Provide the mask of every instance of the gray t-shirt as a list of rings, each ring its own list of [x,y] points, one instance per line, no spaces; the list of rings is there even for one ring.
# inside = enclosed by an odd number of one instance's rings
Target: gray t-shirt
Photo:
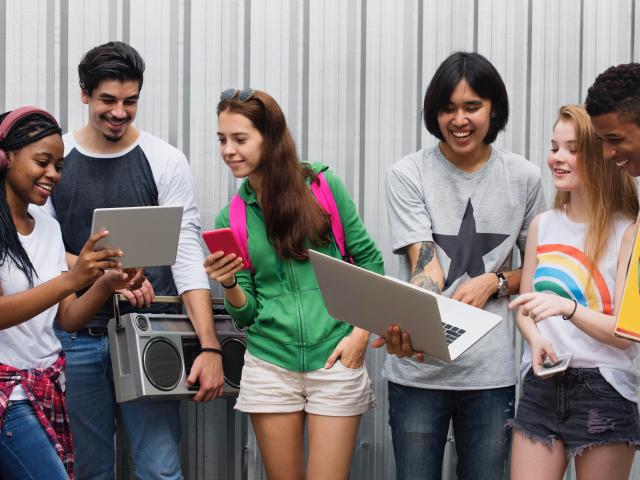
[[[436,246],[436,254],[445,275],[445,295],[450,297],[463,282],[484,273],[511,270],[514,247],[524,252],[528,227],[535,215],[545,209],[540,173],[538,167],[520,156],[498,147],[493,146],[490,158],[480,171],[469,173],[461,171],[447,160],[436,145],[406,156],[392,166],[387,175],[387,202],[394,254],[402,254],[401,279],[408,280],[410,275],[408,260],[402,249],[410,244],[433,240]],[[516,384],[516,370],[514,354],[514,324],[509,313],[507,299],[490,299],[484,309],[499,315],[505,319],[487,335],[451,364],[440,366],[419,363],[412,359],[401,359],[388,354],[382,374],[388,381],[412,387],[441,389],[476,389],[497,388]]]

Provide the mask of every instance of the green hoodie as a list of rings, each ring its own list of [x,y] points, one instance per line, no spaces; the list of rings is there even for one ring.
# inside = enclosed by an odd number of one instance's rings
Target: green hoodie
[[[312,267],[309,261],[279,258],[267,237],[263,215],[249,182],[246,178],[237,192],[246,203],[247,230],[249,255],[254,268],[253,274],[248,270],[237,272],[236,277],[247,298],[246,304],[241,308],[236,308],[225,301],[225,307],[236,323],[247,328],[248,349],[254,356],[289,370],[304,372],[322,368],[339,341],[350,333],[353,327],[331,317],[327,311]],[[359,216],[355,205],[342,181],[328,170],[327,166],[315,162],[312,167],[315,172],[323,172],[334,197],[343,225],[347,250],[357,265],[378,273],[383,273],[383,261],[381,253],[367,232]],[[342,257],[334,241],[329,244],[313,248],[336,258]],[[216,217],[216,228],[229,227],[229,204]]]

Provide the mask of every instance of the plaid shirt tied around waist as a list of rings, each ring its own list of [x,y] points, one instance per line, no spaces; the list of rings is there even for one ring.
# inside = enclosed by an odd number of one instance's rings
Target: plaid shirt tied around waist
[[[73,480],[73,456],[70,427],[63,394],[60,378],[66,364],[63,351],[54,363],[54,364],[46,368],[25,369],[21,370],[5,364],[0,364],[0,427],[5,411],[9,405],[9,398],[14,388],[19,385],[21,386],[32,405],[42,426],[62,461],[70,479]]]

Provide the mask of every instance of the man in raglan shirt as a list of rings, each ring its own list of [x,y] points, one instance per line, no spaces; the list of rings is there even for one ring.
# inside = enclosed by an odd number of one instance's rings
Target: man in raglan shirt
[[[133,126],[143,80],[144,62],[136,50],[123,42],[110,42],[92,49],[84,55],[78,67],[82,102],[88,106],[88,120],[85,126],[64,136],[65,150],[64,174],[52,197],[52,205],[61,227],[67,252],[77,255],[89,233],[94,208],[158,205],[182,205],[184,209],[176,262],[173,267],[146,268],[146,276],[157,295],[180,295],[203,348],[220,349],[212,317],[209,283],[203,267],[204,256],[200,244],[200,222],[188,162],[180,151],[158,138]],[[131,444],[136,478],[182,479],[179,446],[180,434],[179,401],[130,402],[118,405],[115,401],[106,324],[112,314],[112,307],[107,303],[85,329],[75,333],[57,332],[67,359],[67,402],[71,423],[77,477],[83,479],[112,479],[114,474],[114,436],[116,411],[120,410]],[[222,395],[224,381],[220,354],[208,349],[195,359],[188,382],[199,382],[200,387],[194,401],[207,401]],[[165,312],[171,308],[164,303],[145,306],[144,311]],[[137,297],[137,303],[149,303],[150,290]]]

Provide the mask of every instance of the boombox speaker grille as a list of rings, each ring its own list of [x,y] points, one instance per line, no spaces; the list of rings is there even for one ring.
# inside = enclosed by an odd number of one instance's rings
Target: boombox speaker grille
[[[172,343],[165,338],[161,337],[155,337],[145,347],[143,353],[143,366],[146,377],[150,381],[152,385],[160,390],[168,391],[174,389],[179,383],[181,379],[183,370],[182,361],[179,353]]]
[[[221,348],[224,374],[226,382],[232,387],[239,388],[244,360],[244,355],[246,348],[245,343],[241,340],[237,338],[230,338],[222,342]]]

